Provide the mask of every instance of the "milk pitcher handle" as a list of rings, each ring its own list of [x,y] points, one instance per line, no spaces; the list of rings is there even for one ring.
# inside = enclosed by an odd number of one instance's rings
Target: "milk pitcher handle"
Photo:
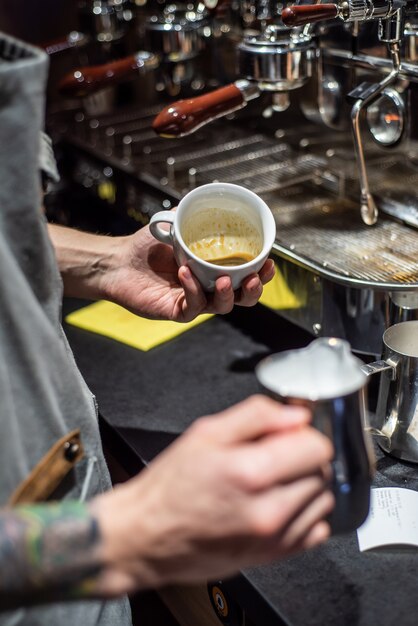
[[[396,374],[397,362],[391,359],[387,360],[381,360],[373,362],[369,364],[365,364],[361,366],[361,369],[367,377],[380,373],[384,371],[392,370],[391,380],[396,380]]]
[[[379,374],[385,371],[390,371],[391,380],[396,380],[398,361],[390,359],[376,361],[371,363],[362,365],[361,369],[366,376],[369,377],[375,374]],[[390,444],[390,435],[379,428],[370,425],[368,418],[368,412],[366,404],[366,395],[363,389],[362,399],[363,405],[363,414],[366,422],[365,426],[365,430],[375,437],[381,438],[382,442],[384,440]]]

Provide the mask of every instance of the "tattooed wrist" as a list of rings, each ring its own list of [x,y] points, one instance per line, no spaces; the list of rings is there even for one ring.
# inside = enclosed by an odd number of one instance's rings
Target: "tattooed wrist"
[[[95,595],[95,584],[96,578],[101,569],[99,556],[100,538],[98,523],[85,504],[76,502],[64,502],[44,505],[21,506],[0,512],[0,606],[5,607],[63,599],[79,598]]]

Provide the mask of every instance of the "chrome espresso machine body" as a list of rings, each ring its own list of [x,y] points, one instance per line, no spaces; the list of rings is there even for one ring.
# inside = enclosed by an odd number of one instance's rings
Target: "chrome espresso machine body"
[[[193,2],[185,4],[130,2],[133,19],[129,24],[132,54],[101,66],[75,68],[58,86],[65,99],[56,101],[49,119],[51,131],[70,157],[70,179],[101,198],[111,211],[123,213],[132,228],[147,221],[154,211],[173,206],[192,187],[212,181],[226,181],[245,185],[263,197],[276,217],[277,235],[273,252],[280,274],[282,298],[277,312],[316,335],[333,335],[347,339],[355,350],[367,354],[380,354],[382,332],[390,323],[418,318],[418,50],[418,2],[391,0],[345,0],[337,4],[286,5],[270,0],[245,0]],[[103,87],[111,88],[134,75],[132,104],[94,113],[94,102]]]

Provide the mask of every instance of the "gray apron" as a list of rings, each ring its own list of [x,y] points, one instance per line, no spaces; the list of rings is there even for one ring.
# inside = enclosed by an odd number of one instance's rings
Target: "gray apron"
[[[84,455],[60,486],[59,496],[64,499],[88,499],[112,486],[101,447],[97,418],[96,404],[77,367],[61,326],[62,285],[53,250],[48,237],[45,220],[40,210],[40,176],[38,167],[48,62],[46,54],[0,33],[0,502],[3,507],[12,494],[55,443],[70,432],[80,428]],[[19,610],[12,613],[0,613],[0,625],[51,626],[81,625],[125,626],[132,623],[127,599],[115,601],[81,601]]]

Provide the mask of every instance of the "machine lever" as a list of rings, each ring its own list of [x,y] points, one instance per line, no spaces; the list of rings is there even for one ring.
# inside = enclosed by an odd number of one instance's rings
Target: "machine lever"
[[[140,71],[143,71],[155,69],[159,64],[159,58],[151,52],[141,51],[127,57],[102,65],[82,67],[66,75],[60,82],[58,86],[59,93],[67,97],[86,97],[99,90],[134,76]]]
[[[248,101],[258,96],[260,92],[256,85],[245,80],[238,80],[236,82],[211,92],[195,98],[180,100],[164,108],[153,121],[152,127],[158,135],[169,138],[181,137],[190,134],[199,128],[215,119],[226,115],[244,107]]]
[[[339,10],[337,5],[333,4],[317,4],[313,5],[299,5],[286,7],[281,13],[282,20],[285,26],[291,27],[302,26],[311,23],[336,18],[339,14]]]

